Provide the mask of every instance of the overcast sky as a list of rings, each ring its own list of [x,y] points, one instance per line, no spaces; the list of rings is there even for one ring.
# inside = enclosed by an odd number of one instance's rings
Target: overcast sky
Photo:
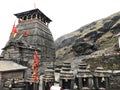
[[[1,0],[0,5],[0,43],[0,49],[3,48],[8,40],[10,33],[12,29],[13,24],[16,19],[16,17],[12,14],[18,13],[29,10],[34,9],[34,2],[36,2],[36,7],[40,9],[43,13],[49,17],[52,21],[49,26],[50,29],[52,33],[54,40],[63,35],[71,32],[76,30],[82,26],[97,20],[100,19],[104,18],[110,15],[119,11],[120,11],[120,0]]]

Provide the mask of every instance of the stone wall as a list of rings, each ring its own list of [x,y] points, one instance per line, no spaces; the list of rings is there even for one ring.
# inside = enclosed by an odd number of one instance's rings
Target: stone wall
[[[110,86],[111,90],[119,90],[120,88],[120,71],[119,73],[115,73],[111,76],[110,81]]]

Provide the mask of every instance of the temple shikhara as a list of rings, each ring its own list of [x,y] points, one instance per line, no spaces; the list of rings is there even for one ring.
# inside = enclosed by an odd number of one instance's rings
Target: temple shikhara
[[[15,36],[11,34],[9,40],[4,48],[2,53],[3,57],[7,59],[11,59],[17,63],[22,64],[20,65],[28,66],[30,67],[33,60],[33,56],[34,50],[36,50],[38,54],[39,59],[41,64],[41,68],[43,65],[43,67],[47,65],[48,64],[52,64],[51,61],[52,63],[55,59],[55,54],[54,43],[52,35],[48,26],[51,21],[47,16],[38,9],[35,9],[31,10],[15,14],[13,14],[17,17],[18,21],[18,25],[16,25],[16,28],[18,31]]]
[[[53,65],[53,63],[55,60],[55,53],[54,42],[53,37],[49,28],[49,24],[52,20],[49,18],[42,12],[38,9],[34,9],[32,10],[31,10],[15,14],[14,14],[18,20],[18,24],[16,26],[16,20],[13,24],[13,27],[8,41],[3,49],[1,61],[8,62],[6,61],[11,61],[19,65],[21,65],[26,68],[27,68],[26,72],[22,73],[25,75],[22,78],[24,77],[24,79],[29,79],[33,77],[35,73],[35,72],[39,75],[38,76],[42,73],[43,73],[46,68],[46,66],[51,65]],[[33,68],[34,65],[32,64],[36,64],[35,52],[37,52],[37,56],[38,60],[37,63],[40,65],[38,66]],[[11,79],[18,79],[18,77],[11,76],[10,80]],[[1,78],[0,81],[2,83],[6,82],[3,80],[1,80],[5,78]],[[2,74],[0,71],[0,76],[2,76]],[[36,71],[32,71],[35,70],[37,70],[37,73]],[[14,67],[14,65],[10,67]],[[7,70],[9,71],[11,72],[11,70]],[[0,86],[1,88],[3,87],[1,86]],[[0,67],[1,69],[1,65]],[[13,74],[9,74],[11,75]],[[19,73],[19,70],[18,71]]]

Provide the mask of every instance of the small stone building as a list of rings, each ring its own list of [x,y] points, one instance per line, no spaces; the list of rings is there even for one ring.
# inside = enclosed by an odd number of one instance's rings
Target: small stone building
[[[48,66],[46,70],[45,69],[45,74],[43,75],[42,82],[42,90],[50,90],[50,87],[53,86],[55,81],[54,70],[52,66]]]
[[[87,67],[89,66],[85,63],[81,63],[80,65],[79,63],[79,69],[77,71],[76,78],[75,82],[76,80],[77,89],[80,90],[89,90],[93,89],[93,74],[92,76],[91,72]]]
[[[18,79],[16,80],[20,79],[24,79],[25,71],[27,68],[27,67],[20,65],[12,61],[0,61],[0,90],[3,90],[4,85],[5,87],[5,83],[7,80],[11,80],[16,79],[14,80]]]
[[[94,76],[95,88],[101,90],[110,90],[110,74],[108,73],[109,72],[103,69],[105,68],[101,67],[97,67],[94,73]]]
[[[74,86],[74,81],[75,77],[72,70],[71,69],[71,62],[67,61],[66,60],[63,64],[63,66],[60,72],[59,86],[62,87],[63,90],[73,90]]]

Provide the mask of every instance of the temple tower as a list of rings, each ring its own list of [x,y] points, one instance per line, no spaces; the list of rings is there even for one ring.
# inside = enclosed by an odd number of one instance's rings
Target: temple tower
[[[10,38],[6,45],[3,49],[2,56],[3,54],[4,58],[10,58],[16,62],[23,65],[30,67],[34,57],[33,56],[34,51],[35,49],[38,53],[39,58],[41,63],[40,66],[44,68],[41,69],[45,69],[48,64],[53,64],[53,63],[55,59],[55,55],[54,42],[53,37],[48,26],[51,21],[47,16],[38,9],[34,9],[32,10],[31,10],[15,14],[13,14],[17,17],[18,21],[18,25],[16,26],[18,31],[18,35],[17,33],[16,37],[10,36]],[[24,31],[25,32],[27,31],[30,32],[26,35],[23,35]]]

